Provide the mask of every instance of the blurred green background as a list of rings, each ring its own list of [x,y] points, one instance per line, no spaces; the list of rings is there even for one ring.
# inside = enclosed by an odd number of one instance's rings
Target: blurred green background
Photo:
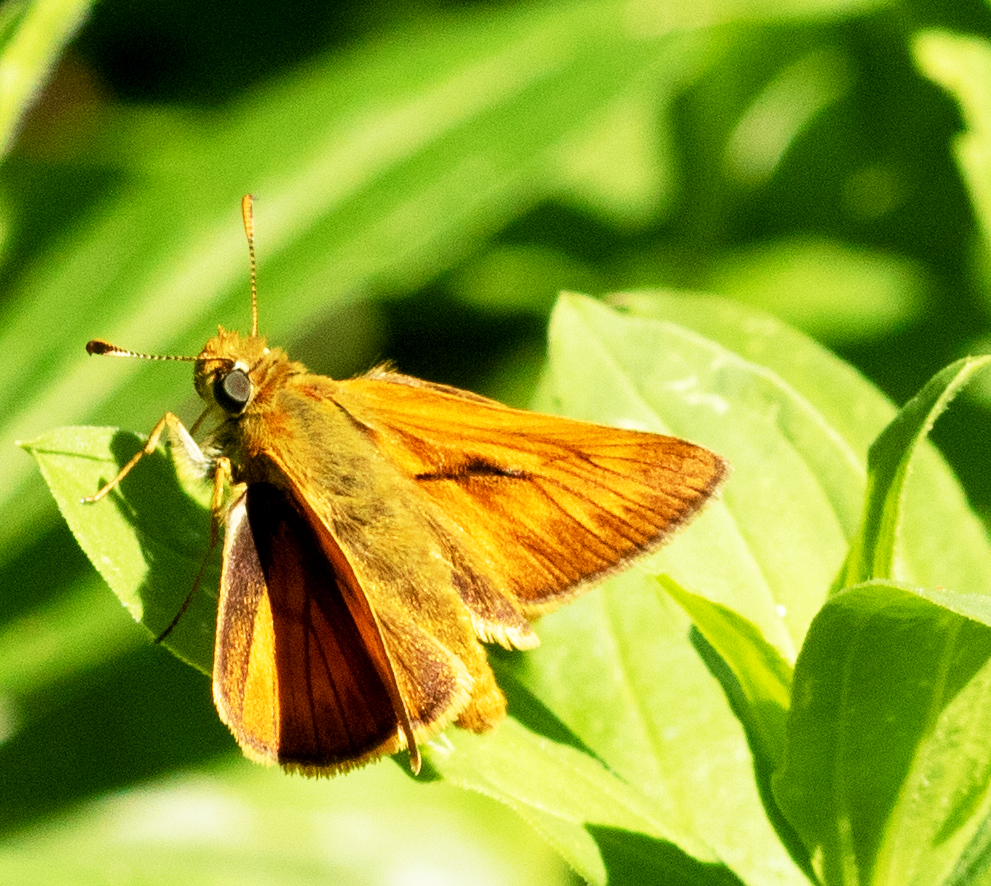
[[[540,371],[547,311],[562,288],[592,293],[663,287],[720,293],[764,308],[808,332],[849,360],[899,404],[952,358],[989,349],[988,255],[952,153],[962,116],[951,98],[919,71],[912,42],[928,28],[988,36],[991,16],[982,2],[891,3],[850,0],[717,0],[694,8],[671,0],[552,2],[193,3],[186,0],[8,3],[0,9],[0,322],[3,470],[0,474],[0,880],[50,883],[54,866],[70,882],[113,881],[269,882],[274,872],[296,882],[447,883],[569,882],[561,863],[507,809],[442,785],[416,786],[390,762],[327,784],[288,779],[242,761],[211,707],[208,680],[151,645],[102,584],[63,525],[30,459],[13,446],[54,426],[90,422],[147,431],[167,407],[195,416],[188,367],[85,359],[85,340],[100,336],[140,351],[195,354],[218,322],[244,330],[249,322],[246,251],[238,214],[241,194],[255,193],[261,331],[319,372],[346,376],[388,358],[406,372],[526,404]],[[981,514],[991,513],[990,436],[975,435],[991,407],[991,387],[974,386],[941,421],[934,434]]]

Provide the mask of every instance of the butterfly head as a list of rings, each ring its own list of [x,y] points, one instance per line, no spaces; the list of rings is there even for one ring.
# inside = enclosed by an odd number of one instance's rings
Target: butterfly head
[[[228,331],[220,327],[217,336],[208,341],[196,359],[194,382],[197,392],[208,405],[219,407],[230,419],[242,415],[254,401],[257,395],[293,368],[282,349],[270,349],[264,338],[255,335],[243,336],[239,332]]]

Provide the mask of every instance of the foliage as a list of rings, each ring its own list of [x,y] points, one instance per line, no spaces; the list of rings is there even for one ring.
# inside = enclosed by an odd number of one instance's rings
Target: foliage
[[[986,287],[988,43],[947,29],[989,32],[986,10],[958,5],[940,13],[851,2],[716,3],[688,13],[672,3],[603,1],[379,11],[345,27],[304,63],[271,67],[237,91],[109,100],[96,88],[55,114],[57,89],[41,97],[0,173],[4,440],[27,439],[79,543],[135,615],[154,624],[183,597],[207,532],[204,507],[179,489],[167,457],[147,461],[96,519],[77,502],[138,445],[132,433],[53,426],[112,423],[139,432],[190,397],[187,374],[175,366],[86,360],[80,345],[94,335],[145,351],[196,353],[214,322],[245,326],[247,265],[235,207],[242,192],[255,191],[263,331],[322,373],[354,372],[385,354],[404,370],[477,389],[566,414],[665,430],[709,445],[735,467],[721,499],[643,569],[622,575],[538,624],[542,645],[526,655],[493,655],[513,716],[490,736],[450,730],[427,751],[431,784],[416,784],[388,764],[316,784],[226,760],[232,744],[211,710],[206,680],[151,648],[114,606],[46,500],[28,459],[14,455],[0,481],[5,602],[0,631],[1,868],[10,882],[50,882],[52,869],[79,883],[177,868],[192,882],[262,882],[275,870],[305,881],[382,882],[399,870],[451,871],[455,858],[499,883],[565,877],[481,792],[516,812],[589,882],[972,883],[987,875],[990,546],[955,479],[923,437],[983,360],[954,360],[984,336]],[[987,386],[979,375],[935,428],[982,511],[990,498],[982,420]],[[210,597],[201,594],[172,641],[177,653],[203,667],[212,634]],[[97,48],[108,27],[96,10],[54,82],[83,61],[115,83]],[[761,305],[826,341],[901,400],[919,392],[899,413],[848,364],[759,309]],[[552,313],[546,368],[535,385],[545,315],[558,288],[619,292],[603,302],[566,295]],[[34,55],[37,83],[66,37],[61,24]],[[955,138],[953,106],[910,65],[958,99],[967,128]],[[381,829],[364,854],[348,827]],[[10,12],[0,22],[4,50],[19,19]],[[690,294],[702,287],[734,296],[736,303]],[[943,154],[951,139],[965,186]]]

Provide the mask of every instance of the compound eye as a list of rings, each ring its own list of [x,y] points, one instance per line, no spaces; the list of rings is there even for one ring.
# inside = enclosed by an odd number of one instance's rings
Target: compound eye
[[[214,387],[214,396],[217,403],[227,414],[236,415],[242,412],[251,398],[251,382],[247,372],[240,368],[236,368],[217,378]]]

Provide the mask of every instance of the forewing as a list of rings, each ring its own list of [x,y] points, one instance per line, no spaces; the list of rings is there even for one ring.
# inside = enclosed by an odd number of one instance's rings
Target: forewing
[[[446,518],[449,528],[474,553],[471,562],[518,601],[527,615],[536,614],[567,598],[582,586],[661,544],[673,531],[693,516],[718,486],[727,469],[724,461],[703,447],[672,437],[619,429],[512,409],[479,397],[392,373],[381,371],[340,384],[334,400],[374,438],[375,446],[405,473]]]

